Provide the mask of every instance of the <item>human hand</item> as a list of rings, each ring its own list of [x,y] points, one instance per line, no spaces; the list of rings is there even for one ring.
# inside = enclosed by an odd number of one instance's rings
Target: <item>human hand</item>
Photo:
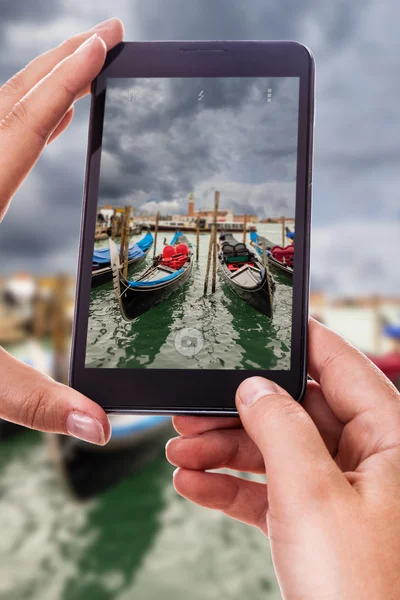
[[[98,25],[90,31],[72,37],[59,46],[37,58],[0,88],[0,222],[3,219],[12,197],[35,164],[45,146],[59,136],[68,126],[72,120],[74,102],[89,92],[91,82],[99,73],[104,63],[107,51],[123,39],[123,27],[119,19],[111,19]],[[97,404],[75,391],[52,380],[13,358],[0,348],[0,417],[7,420],[36,429],[58,433],[65,433],[98,444],[105,444],[110,436],[110,424],[106,414]]]
[[[260,528],[269,537],[274,565],[283,596],[287,600],[340,599],[387,600],[400,598],[400,396],[397,390],[369,360],[337,335],[310,319],[309,372],[314,381],[309,382],[303,404],[298,404],[281,387],[260,377],[253,377],[242,383],[237,392],[236,405],[241,419],[225,418],[174,417],[174,426],[181,435],[167,444],[167,456],[170,462],[179,467],[175,472],[174,483],[177,492],[202,506],[220,510],[230,517]],[[241,472],[267,473],[267,485],[224,474],[205,471],[225,467]]]

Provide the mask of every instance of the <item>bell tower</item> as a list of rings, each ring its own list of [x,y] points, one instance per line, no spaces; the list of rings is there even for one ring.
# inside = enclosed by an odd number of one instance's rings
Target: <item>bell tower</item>
[[[189,197],[188,206],[188,216],[191,217],[195,216],[195,206],[194,195],[192,192]]]

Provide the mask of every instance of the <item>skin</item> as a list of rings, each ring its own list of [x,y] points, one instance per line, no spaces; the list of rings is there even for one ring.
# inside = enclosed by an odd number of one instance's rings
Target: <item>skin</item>
[[[117,19],[111,19],[100,24],[91,30],[77,35],[65,41],[59,46],[35,59],[0,88],[0,222],[4,218],[12,198],[37,161],[44,148],[61,134],[72,121],[74,102],[89,92],[91,82],[100,71],[104,63],[107,51],[123,40],[123,24]],[[69,434],[103,446],[109,439],[111,432],[108,417],[98,405],[79,393],[52,380],[12,357],[0,348],[0,418],[42,431]]]
[[[237,391],[236,404],[241,419],[174,417],[174,425],[180,436],[167,444],[167,459],[178,468],[174,475],[174,485],[179,494],[202,506],[221,511],[230,517],[259,528],[269,538],[275,570],[284,600],[361,600],[394,600],[400,597],[400,394],[382,373],[362,354],[337,335],[315,321],[310,320],[309,372],[313,379],[308,383],[306,395],[302,405],[294,401],[287,392],[270,381],[257,377],[246,380]],[[208,472],[223,467],[234,471],[267,474],[267,484],[244,480],[237,476]]]

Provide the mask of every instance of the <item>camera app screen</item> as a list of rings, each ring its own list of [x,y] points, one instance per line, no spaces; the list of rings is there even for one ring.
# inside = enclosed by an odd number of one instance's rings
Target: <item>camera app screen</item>
[[[94,242],[86,362],[87,368],[111,368],[288,370],[291,362],[292,295],[295,264],[295,216],[299,83],[298,78],[158,78],[154,79],[109,79],[106,92],[96,228]]]

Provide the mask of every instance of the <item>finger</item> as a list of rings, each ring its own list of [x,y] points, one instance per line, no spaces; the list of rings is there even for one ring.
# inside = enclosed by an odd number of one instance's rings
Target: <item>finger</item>
[[[284,390],[271,381],[258,377],[252,377],[241,384],[237,393],[236,404],[244,427],[263,455],[268,483],[270,504],[279,509],[297,502],[307,504],[312,497],[314,504],[320,500],[326,501],[330,496],[331,490],[345,490],[350,486],[331,457],[315,425],[304,409]]]
[[[76,35],[65,41],[59,46],[38,57],[30,63],[2,86],[0,89],[0,120],[6,116],[12,109],[14,105],[63,60],[74,52],[88,39],[95,33],[101,37],[109,50],[122,41],[124,33],[123,24],[117,19],[110,19],[97,25],[89,31]],[[89,92],[90,84],[85,83],[85,87],[80,92],[80,96]]]
[[[219,430],[209,431],[193,437],[178,437],[170,440],[166,447],[167,460],[176,466],[194,470],[205,470],[216,469],[224,467],[243,472],[265,473],[264,461],[261,453],[244,429]]]
[[[72,106],[67,112],[51,135],[47,143],[48,144],[49,144],[62,134],[67,128],[70,124],[73,118],[74,112],[74,107]]]
[[[310,318],[309,327],[309,372],[313,379],[318,382],[329,405],[336,417],[344,423],[351,421],[355,416],[367,410],[376,410],[378,401],[380,411],[388,410],[389,419],[394,411],[400,412],[399,393],[395,388],[377,367],[364,355],[353,347],[340,336],[314,320]]]
[[[204,507],[220,511],[229,517],[260,528],[267,535],[266,515],[268,507],[267,494],[267,485],[237,478],[229,475],[177,469],[174,474],[174,485],[177,492],[189,500]]]
[[[9,201],[35,163],[51,135],[85,84],[91,81],[100,71],[105,61],[106,49],[104,42],[96,34],[84,43],[76,52],[62,61],[48,76],[43,79],[20,101],[15,104],[12,110],[0,124],[0,219],[4,215]]]
[[[206,422],[201,428],[195,428],[197,418],[192,417],[193,427],[183,426],[184,431],[184,437],[178,437],[169,441],[166,448],[167,459],[175,466],[194,470],[205,470],[216,469],[224,467],[244,472],[261,473],[265,472],[264,460],[260,451],[243,428],[212,430],[210,419],[202,419]],[[327,404],[319,385],[314,382],[309,382],[303,403],[303,407],[308,413],[314,422],[326,446],[332,457],[336,456],[343,425],[335,416]],[[208,426],[208,430],[204,430],[204,426]],[[183,416],[179,419],[188,419]],[[234,423],[240,422],[237,418]]]
[[[313,381],[309,381],[307,385],[307,390],[302,405],[313,421],[326,446],[332,457],[336,456],[341,436],[343,431],[344,425],[335,415],[326,401],[319,384]]]
[[[110,439],[111,429],[109,419],[101,407],[76,391],[56,382],[14,358],[0,348],[0,418],[31,428],[43,431],[55,433],[68,434],[95,444],[104,445]]]
[[[175,416],[173,419],[173,425],[176,431],[182,435],[198,435],[207,431],[220,429],[241,428],[241,424],[240,419],[232,417],[233,418],[219,417],[207,417]]]

